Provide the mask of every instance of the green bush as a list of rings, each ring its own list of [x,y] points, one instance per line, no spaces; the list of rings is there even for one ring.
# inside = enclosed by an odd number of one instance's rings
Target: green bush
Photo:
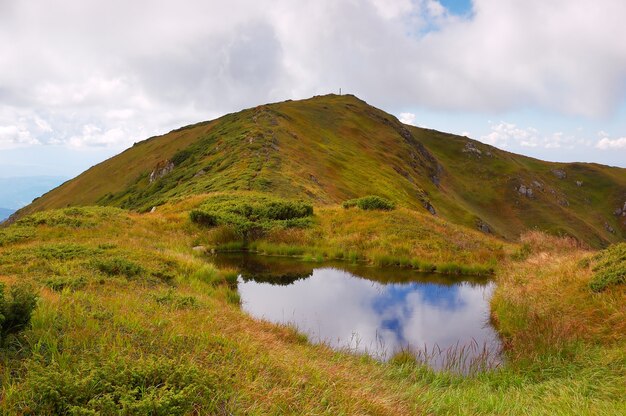
[[[177,294],[172,288],[163,294],[155,296],[155,300],[158,304],[170,306],[176,309],[185,309],[196,308],[198,305],[197,299],[193,296],[185,296]]]
[[[194,364],[156,357],[133,359],[116,358],[104,362],[83,360],[71,366],[65,365],[55,361],[48,363],[37,361],[30,362],[27,369],[29,376],[26,380],[20,393],[10,398],[17,408],[28,408],[28,414],[65,415],[161,415],[216,414],[228,398],[227,388],[213,375],[197,368]]]
[[[119,208],[107,207],[73,207],[69,208],[39,212],[18,220],[17,224],[21,226],[41,226],[83,228],[92,228],[101,225],[104,220],[110,219],[120,215],[125,212]]]
[[[64,277],[59,276],[57,277],[50,278],[45,281],[45,285],[51,289],[55,291],[62,291],[67,288],[71,290],[76,290],[82,288],[87,284],[87,280],[83,277],[66,276]]]
[[[184,149],[180,151],[179,151],[175,154],[174,154],[170,160],[175,166],[179,166],[183,162],[191,157],[193,153],[193,151],[189,149]]]
[[[114,259],[99,260],[94,263],[96,269],[110,276],[124,276],[131,278],[136,276],[144,272],[144,269],[139,265],[123,258],[112,258]]]
[[[37,248],[36,250],[38,257],[46,259],[68,260],[90,254],[95,251],[82,245],[67,243],[69,244],[58,244],[44,245]]]
[[[37,302],[37,296],[29,285],[21,284],[16,285],[11,288],[9,296],[6,296],[4,284],[0,283],[0,312],[1,340],[4,340],[7,335],[16,333],[22,330],[29,324],[32,314]]]
[[[4,229],[0,229],[0,247],[1,247],[19,242],[32,238],[35,234],[35,228],[26,226],[18,226],[14,225]]]
[[[286,200],[263,195],[218,195],[207,199],[199,209],[191,211],[190,218],[192,222],[206,226],[226,226],[232,229],[241,239],[253,239],[261,236],[268,231],[278,228],[304,228],[310,226],[313,213],[312,205],[299,201]]]
[[[598,254],[592,259],[594,275],[589,283],[589,288],[595,292],[599,292],[604,290],[611,286],[626,284],[626,243],[620,243],[611,246]]]
[[[391,201],[385,198],[373,195],[360,198],[345,201],[342,205],[345,209],[351,208],[355,206],[363,210],[385,210],[387,211],[395,209],[395,204]]]
[[[208,227],[212,227],[217,225],[217,218],[216,216],[206,212],[198,210],[192,210],[190,213],[190,220],[196,224]]]

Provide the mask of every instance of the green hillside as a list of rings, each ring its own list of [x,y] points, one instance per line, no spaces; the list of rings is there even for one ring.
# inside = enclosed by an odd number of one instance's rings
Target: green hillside
[[[0,227],[0,415],[284,415],[371,415],[543,415],[547,414],[626,415],[626,243],[608,244],[626,237],[626,170],[597,165],[548,163],[499,150],[466,138],[410,126],[352,96],[328,96],[262,106],[144,140],[39,198]],[[494,368],[477,368],[465,374],[449,366],[438,371],[428,366],[426,345],[391,350],[388,362],[310,338],[296,326],[256,319],[247,313],[238,270],[219,262],[213,253],[244,250],[260,256],[291,256],[298,269],[346,264],[393,279],[425,272],[439,283],[493,281],[488,315],[484,314],[500,338],[502,361]],[[450,365],[465,363],[468,346],[457,344],[458,349],[438,352]],[[418,325],[429,325],[435,317],[426,307]],[[453,307],[464,298],[447,299]],[[609,247],[591,251],[588,245]]]
[[[267,192],[284,197],[306,199],[318,206],[336,204],[351,198],[372,194],[383,196],[407,208],[436,215],[450,221],[515,241],[524,232],[536,228],[557,235],[570,235],[593,246],[601,246],[626,238],[626,219],[619,211],[626,202],[626,169],[579,163],[550,163],[509,153],[466,138],[402,124],[393,116],[373,107],[353,96],[328,95],[301,101],[289,101],[261,106],[224,116],[216,120],[189,126],[138,143],[124,152],[94,167],[37,200],[21,211],[21,215],[46,209],[80,205],[109,205],[141,211],[147,211],[177,197],[221,191],[250,191]]]

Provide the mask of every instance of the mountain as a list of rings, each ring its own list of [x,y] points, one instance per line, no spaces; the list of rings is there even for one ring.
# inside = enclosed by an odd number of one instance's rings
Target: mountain
[[[0,222],[4,221],[7,218],[16,211],[12,209],[2,208],[0,208]]]
[[[552,163],[510,153],[464,137],[402,124],[394,117],[351,95],[326,95],[300,101],[290,101],[260,106],[175,130],[167,134],[142,141],[120,154],[96,166],[41,197],[20,211],[19,216],[46,209],[78,205],[107,205],[145,211],[174,198],[226,190],[248,190],[270,193],[278,196],[310,200],[317,205],[333,205],[354,197],[375,194],[388,198],[400,205],[441,217],[449,221],[514,241],[526,230],[539,229],[554,234],[572,236],[593,246],[601,246],[626,238],[626,169],[583,163]]]

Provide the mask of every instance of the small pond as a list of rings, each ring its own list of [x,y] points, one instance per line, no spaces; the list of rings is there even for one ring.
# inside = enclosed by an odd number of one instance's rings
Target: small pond
[[[277,323],[293,325],[312,342],[326,343],[334,348],[370,354],[378,359],[387,360],[399,351],[409,351],[436,369],[447,368],[454,371],[467,372],[493,367],[499,364],[500,343],[496,331],[489,325],[489,300],[495,285],[487,279],[461,278],[394,268],[384,269],[346,263],[309,263],[296,259],[260,256],[244,253],[211,255],[211,260],[219,267],[237,268],[240,272],[238,287],[244,310],[255,317]]]

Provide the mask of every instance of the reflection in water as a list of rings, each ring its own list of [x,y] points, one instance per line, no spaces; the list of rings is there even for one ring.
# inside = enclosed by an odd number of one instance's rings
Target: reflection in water
[[[496,333],[488,324],[489,300],[494,284],[487,281],[452,280],[440,275],[425,275],[411,271],[392,269],[383,270],[388,275],[385,280],[376,275],[382,270],[362,267],[355,269],[343,263],[340,268],[322,266],[315,268],[306,263],[239,254],[241,255],[218,256],[215,263],[237,267],[242,271],[238,286],[244,309],[253,316],[274,322],[293,324],[314,342],[324,342],[335,348],[348,348],[353,351],[366,352],[380,359],[385,359],[406,347],[430,351],[441,349],[444,353],[431,358],[430,364],[437,368],[444,365],[446,352],[453,354],[469,344],[481,347],[463,351],[463,365],[456,364],[461,370],[485,348],[489,355],[489,365],[496,363],[499,343]]]

